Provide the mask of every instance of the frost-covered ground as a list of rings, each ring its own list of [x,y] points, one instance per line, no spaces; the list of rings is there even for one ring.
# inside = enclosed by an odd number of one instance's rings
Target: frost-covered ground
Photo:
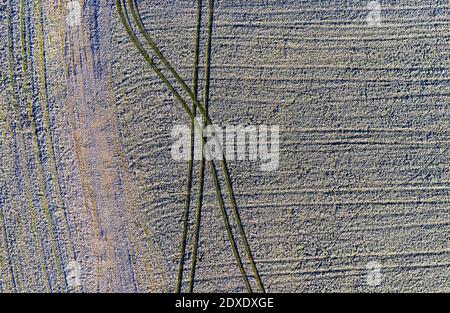
[[[449,35],[448,1],[388,0],[367,6],[370,1],[215,0],[211,58],[210,117],[219,125],[276,125],[280,127],[280,168],[265,173],[256,161],[229,161],[229,167],[242,224],[264,287],[269,292],[394,291],[449,291],[450,156]],[[133,44],[120,21],[114,0],[80,0],[80,21],[64,0],[0,0],[0,291],[5,292],[44,291],[124,292],[173,291],[176,285],[188,162],[174,160],[171,155],[173,125],[189,124],[189,118]],[[210,175],[207,170],[194,292],[242,292],[245,288],[226,233]],[[144,26],[185,81],[191,86],[196,26],[195,0],[138,0],[137,4]],[[194,171],[193,192],[186,251],[183,290],[187,288],[192,257],[199,165],[197,160]],[[200,58],[200,98],[203,93],[208,11],[208,0],[203,0]],[[258,289],[235,224],[231,224],[252,288]],[[223,184],[225,204],[232,222],[231,206]]]

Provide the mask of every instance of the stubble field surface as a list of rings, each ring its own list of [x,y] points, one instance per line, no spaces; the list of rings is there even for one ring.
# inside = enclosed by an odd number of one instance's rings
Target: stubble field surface
[[[232,161],[228,163],[239,213],[261,279],[267,292],[393,292],[449,292],[450,228],[450,102],[448,1],[381,0],[381,26],[368,26],[368,1],[215,0],[213,17],[209,114],[216,125],[278,125],[280,129],[280,160],[278,170],[262,172],[259,161]],[[172,128],[179,124],[190,125],[189,117],[133,44],[119,18],[115,0],[82,0],[80,25],[68,24],[66,0],[0,0],[0,292],[173,292],[176,286],[188,163],[171,158]],[[197,265],[194,284],[194,292],[245,292],[244,284],[231,248],[217,202],[212,178],[206,170]],[[137,0],[140,18],[160,49],[190,87],[192,80],[196,18],[195,1]],[[186,290],[192,258],[199,165],[195,162],[182,290]],[[199,76],[199,99],[204,87],[208,13],[208,0],[203,0]],[[252,288],[258,290],[242,241],[236,240]],[[380,265],[381,283],[368,284],[368,264]],[[222,190],[235,237],[238,233],[224,185]],[[146,42],[134,24],[139,40]],[[75,270],[76,281],[69,279]]]

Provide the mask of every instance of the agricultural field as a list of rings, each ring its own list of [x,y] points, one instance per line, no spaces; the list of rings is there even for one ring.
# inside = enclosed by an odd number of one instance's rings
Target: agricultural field
[[[0,293],[45,292],[375,292],[450,292],[450,147],[449,0],[95,0],[0,0]],[[192,159],[174,159],[174,129],[178,124],[190,129],[213,124],[228,130],[230,125],[254,126],[257,130],[258,155],[246,154],[241,158]],[[267,168],[261,143],[267,139],[277,160]],[[261,130],[271,128],[269,140]]]

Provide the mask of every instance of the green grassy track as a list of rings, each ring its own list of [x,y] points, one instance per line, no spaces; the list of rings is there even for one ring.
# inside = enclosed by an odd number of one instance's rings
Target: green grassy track
[[[199,127],[194,115],[187,104],[175,88],[162,73],[150,57],[143,46],[142,46],[127,19],[125,16],[123,9],[122,4],[120,0],[116,0],[116,4],[119,15],[122,23],[131,39],[145,59],[158,76],[165,84],[175,97],[180,103],[185,111],[186,111],[192,120],[196,123],[196,127]],[[230,230],[228,232],[231,245],[233,253],[238,261],[238,265],[241,273],[245,273],[245,270],[243,268],[241,259],[235,242],[233,237],[231,233],[231,229],[230,225],[226,225],[226,228]],[[248,282],[248,278],[243,274],[243,278],[248,291],[251,292],[251,288]],[[222,206],[224,201],[222,200],[220,190],[216,192],[219,198],[219,205]],[[215,171],[215,167],[211,167],[211,171]],[[220,211],[224,213],[224,208]],[[217,175],[213,176],[217,178]],[[224,217],[224,220],[228,219]]]
[[[27,55],[26,36],[26,32],[25,1],[21,0],[20,17],[21,48],[22,62],[22,68],[23,84],[22,88],[23,100],[26,104],[27,110],[27,114],[31,127],[33,151],[37,166],[38,178],[38,182],[40,189],[39,198],[44,211],[49,211],[49,205],[47,197],[46,198],[47,190],[44,178],[44,172],[40,156],[36,126],[33,113],[32,101],[31,86],[30,79],[28,73]],[[47,291],[51,290],[50,281],[47,280],[46,287]],[[41,262],[41,267],[43,271],[46,270],[45,265]],[[48,279],[48,273],[46,275]]]
[[[184,255],[185,257],[186,244],[188,229],[189,212],[190,208],[192,183],[194,159],[195,141],[195,126],[193,121],[191,121],[190,148],[190,158],[188,163],[185,204],[182,222],[182,236],[180,246],[179,268],[178,269],[176,291],[178,293],[180,292],[183,279]],[[194,55],[193,76],[192,87],[195,98],[197,99],[198,95],[198,85],[199,63],[199,58],[201,23],[202,0],[196,0],[196,29],[194,41]],[[192,111],[195,117],[196,115],[196,107],[194,101],[192,104]]]
[[[188,284],[188,292],[192,293],[194,288],[195,274],[197,261],[201,221],[201,213],[203,201],[204,178],[205,168],[205,160],[202,154],[202,158],[200,162],[200,176],[199,180],[196,212],[195,217],[194,236],[194,240],[192,248],[192,259],[190,272],[190,276]],[[212,43],[212,35],[214,15],[214,0],[209,0],[207,34],[206,52],[205,61],[205,81],[203,99],[206,111],[208,113],[209,106],[210,78],[211,51]],[[204,129],[207,125],[205,120],[202,121]],[[193,105],[195,109],[195,102]]]
[[[37,22],[37,30],[39,74],[39,82],[41,102],[42,104],[43,123],[45,134],[45,139],[52,176],[58,202],[59,209],[63,211],[66,223],[65,228],[68,240],[70,240],[70,234],[68,234],[69,230],[66,213],[64,207],[58,177],[57,170],[53,148],[53,144],[51,136],[49,112],[48,107],[48,101],[46,85],[45,60],[45,52],[43,38],[44,38],[42,1],[37,1],[35,4],[35,15]],[[58,277],[61,277],[62,285],[64,286],[63,291],[67,289],[67,284],[65,278],[62,262],[61,258],[57,252],[55,243],[56,234],[53,229],[49,232],[51,237],[52,245],[57,266]],[[50,227],[52,219],[50,211],[45,207],[45,211]]]
[[[128,4],[134,19],[141,33],[154,52],[172,74],[176,80],[182,87],[184,91],[188,94],[192,101],[203,116],[207,125],[211,125],[213,124],[207,113],[206,109],[195,97],[193,93],[189,88],[186,83],[163,55],[146,30],[139,16],[138,10],[134,0],[128,0]],[[253,271],[254,276],[261,291],[265,293],[265,290],[261,280],[246,237],[239,214],[231,182],[228,166],[225,158],[223,156],[221,163],[225,178],[226,185],[229,197],[232,205],[232,209],[239,232],[249,261]]]
[[[26,151],[23,136],[24,131],[20,119],[20,115],[19,100],[16,91],[16,81],[13,63],[13,54],[14,54],[12,41],[13,37],[11,18],[11,8],[9,6],[7,23],[9,31],[8,40],[8,45],[9,81],[11,89],[11,93],[12,103],[11,107],[17,130],[16,136],[18,147],[18,152],[20,165],[19,165],[24,181],[24,194],[30,218],[32,232],[32,236],[39,252],[39,256],[42,273],[47,279],[46,290],[51,290],[47,272],[44,252],[41,246],[40,237],[37,230],[37,218],[34,210],[35,210],[32,198],[31,184],[26,164],[28,164],[25,157]],[[54,240],[51,244],[54,249]],[[57,255],[56,250],[54,251]]]
[[[48,151],[48,158],[50,165],[59,208],[62,212],[65,224],[64,226],[66,238],[71,242],[70,227],[67,216],[67,209],[64,203],[62,196],[57,167],[56,162],[56,158],[53,147],[53,142],[50,127],[50,119],[49,115],[46,77],[45,66],[45,49],[43,41],[43,33],[44,35],[43,23],[42,0],[36,5],[37,9],[37,19],[38,23],[37,32],[39,51],[40,81],[40,91],[42,103],[43,121],[44,121],[45,137],[46,144]],[[75,260],[73,244],[71,244],[71,249],[69,249],[69,257],[73,260]]]
[[[130,0],[127,1],[133,18],[137,24],[139,29],[154,52],[172,74],[185,91],[190,97],[192,101],[200,112],[208,125],[212,125],[212,121],[207,114],[205,107],[196,99],[192,91],[182,79],[176,71],[164,57],[147,32],[141,21],[134,2]],[[191,119],[198,127],[198,124],[193,113],[185,101],[156,65],[148,54],[145,49],[139,41],[136,35],[132,29],[124,13],[121,0],[116,0],[116,5],[121,21],[134,44],[158,76],[166,85],[180,103]],[[220,185],[215,167],[216,166],[210,166],[211,172],[214,182],[219,203],[230,243],[240,271],[248,292],[251,292],[252,290],[247,277],[234,239],[220,192]],[[226,164],[225,158],[222,159],[222,166],[226,179],[228,193],[232,202],[233,208],[233,212],[239,228],[241,236],[244,235],[242,239],[250,262],[259,286],[262,292],[265,292],[249,248],[248,243],[245,237],[239,215],[237,213],[237,208],[229,176],[228,168]],[[208,161],[213,165],[213,162]]]

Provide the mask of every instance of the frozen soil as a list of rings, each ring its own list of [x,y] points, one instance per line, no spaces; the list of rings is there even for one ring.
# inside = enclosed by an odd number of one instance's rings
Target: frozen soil
[[[212,43],[210,117],[219,125],[280,125],[280,165],[277,171],[262,172],[259,161],[229,161],[229,166],[242,223],[265,288],[269,292],[449,292],[450,115],[448,47],[448,1],[382,0],[381,27],[367,26],[367,1],[216,0]],[[188,116],[135,48],[119,19],[114,0],[82,0],[81,25],[68,25],[66,1],[43,1],[0,0],[0,290],[4,292],[49,292],[72,291],[97,292],[173,292],[176,284],[187,168],[187,162],[174,161],[171,155],[172,129],[177,124],[189,124]],[[206,172],[199,252],[194,292],[240,292],[245,291],[223,224],[210,175]],[[189,84],[192,80],[195,26],[195,3],[191,0],[138,0],[138,5],[143,23],[169,61]],[[193,236],[199,162],[196,161],[183,288],[187,286]],[[370,261],[380,265],[382,281],[375,286],[367,282]],[[200,91],[203,86],[206,27],[201,28]],[[79,267],[79,284],[69,280],[75,264]],[[248,263],[244,262],[252,286],[257,286]],[[206,22],[208,0],[203,0],[203,18]],[[238,245],[244,259],[243,244]]]

